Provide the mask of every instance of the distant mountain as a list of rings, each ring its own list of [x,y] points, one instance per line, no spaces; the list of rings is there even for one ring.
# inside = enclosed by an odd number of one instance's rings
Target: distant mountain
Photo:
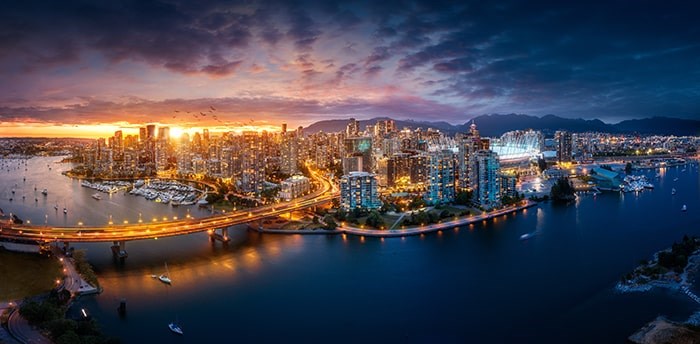
[[[421,128],[431,128],[450,133],[455,133],[459,128],[446,122],[421,122],[410,120],[394,120],[396,128],[401,129],[407,127],[412,129]],[[316,133],[322,131],[326,133],[344,131],[348,123],[347,119],[343,120],[325,120],[314,123],[303,129],[306,134]],[[375,125],[378,121],[392,119],[388,117],[379,117],[366,120],[359,120],[360,129],[361,131],[365,129],[367,125]]]
[[[626,120],[616,124],[614,126],[619,132],[634,132],[642,134],[676,135],[679,136],[700,136],[700,121],[665,117],[653,117],[651,118],[630,120]]]
[[[576,119],[569,119],[551,115],[540,117],[518,114],[508,114],[506,115],[496,114],[477,116],[460,127],[458,131],[467,131],[472,121],[476,124],[481,135],[486,136],[499,136],[508,131],[530,129],[542,131],[549,136],[558,130],[565,130],[573,132],[600,131],[598,132],[618,132],[615,128],[597,119],[592,120]]]
[[[587,132],[592,131],[614,133],[628,133],[674,135],[682,136],[689,135],[695,135],[700,136],[700,121],[665,117],[656,117],[634,120],[627,120],[614,124],[607,124],[598,119],[587,120],[583,119],[572,119],[564,118],[553,115],[546,115],[541,117],[519,114],[492,114],[478,116],[461,125],[452,125],[446,122],[423,122],[408,120],[395,120],[396,128],[401,129],[407,127],[413,129],[420,127],[425,129],[432,128],[451,134],[468,131],[470,125],[474,120],[482,136],[494,137],[499,136],[508,131],[530,129],[542,131],[545,135],[552,136],[556,130],[564,130],[572,132]],[[345,130],[348,120],[325,120],[314,123],[303,130],[308,134],[320,132],[336,132]],[[377,121],[389,119],[388,116],[360,121],[360,130],[364,130],[367,125],[374,125]]]

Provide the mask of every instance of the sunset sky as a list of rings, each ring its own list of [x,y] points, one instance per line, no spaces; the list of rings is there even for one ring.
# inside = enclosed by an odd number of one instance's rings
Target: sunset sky
[[[182,127],[276,127],[285,121],[291,128],[324,119],[385,117],[463,123],[475,116],[491,113],[553,114],[564,117],[599,118],[608,122],[651,116],[700,118],[700,26],[697,18],[700,8],[691,2],[601,1],[467,1],[451,2],[429,1],[241,1],[11,1],[0,3],[0,136],[104,136],[96,134],[152,123]]]

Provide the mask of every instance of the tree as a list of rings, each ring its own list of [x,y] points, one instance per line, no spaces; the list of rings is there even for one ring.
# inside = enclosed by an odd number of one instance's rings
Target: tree
[[[456,194],[454,203],[458,205],[469,205],[472,197],[472,192],[470,191],[458,191]]]
[[[540,172],[544,172],[547,168],[547,164],[545,159],[543,157],[539,157],[537,161]]]
[[[383,219],[379,212],[375,210],[371,211],[368,217],[365,222],[366,225],[376,228],[380,228],[384,227],[385,224]]]
[[[575,199],[575,190],[573,186],[570,182],[567,177],[563,177],[558,179],[556,183],[552,187],[550,193],[552,200],[556,202],[567,202],[571,201]]]
[[[323,228],[325,229],[330,230],[335,230],[337,227],[338,226],[336,222],[333,217],[329,214],[325,216],[324,215],[323,222],[327,225]]]

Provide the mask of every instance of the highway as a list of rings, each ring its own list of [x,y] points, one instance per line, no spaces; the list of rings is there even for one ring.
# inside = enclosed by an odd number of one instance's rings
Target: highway
[[[200,218],[188,218],[180,220],[146,223],[118,225],[95,226],[54,227],[48,226],[3,224],[0,228],[0,237],[11,239],[37,240],[47,242],[55,241],[70,242],[110,242],[152,239],[189,234],[217,229],[251,222],[323,204],[337,198],[339,194],[337,189],[330,180],[322,176],[317,171],[311,171],[311,178],[319,183],[316,190],[309,194],[289,202],[280,203]]]

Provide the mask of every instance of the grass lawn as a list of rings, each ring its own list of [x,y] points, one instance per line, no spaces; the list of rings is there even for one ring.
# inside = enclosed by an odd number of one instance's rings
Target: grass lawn
[[[10,252],[0,249],[0,300],[5,301],[19,299],[48,291],[55,286],[55,280],[63,275],[61,269],[61,264],[54,259],[34,254]]]

